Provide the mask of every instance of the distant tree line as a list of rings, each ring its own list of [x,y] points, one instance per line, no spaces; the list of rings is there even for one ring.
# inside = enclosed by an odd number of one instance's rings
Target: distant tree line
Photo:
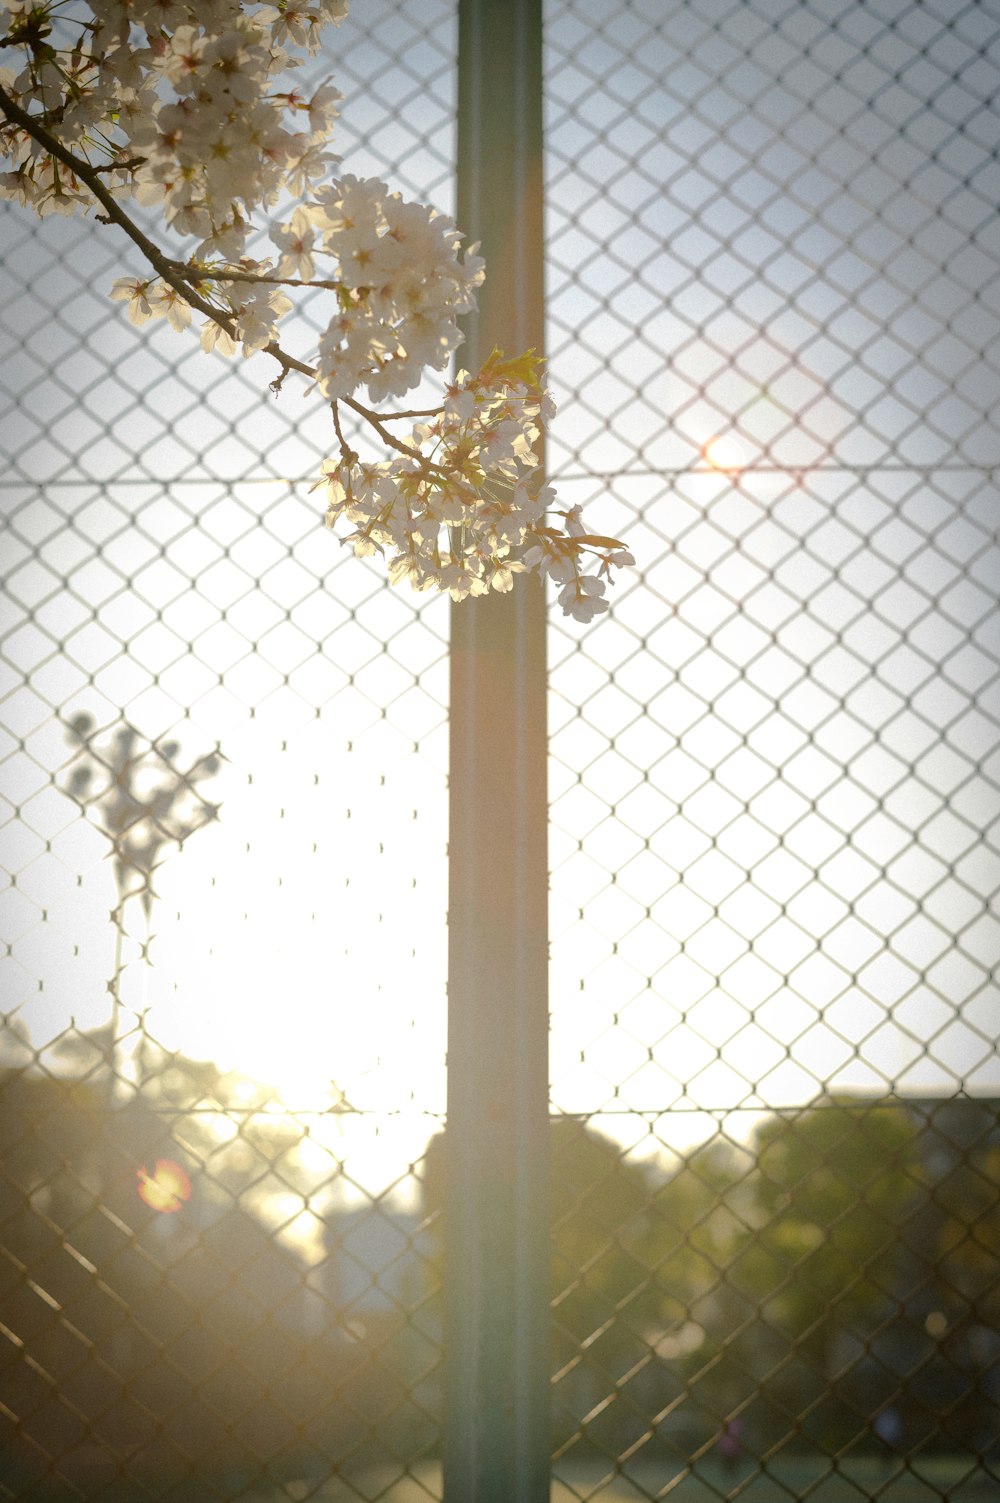
[[[150,1476],[175,1476],[195,1499],[199,1487],[248,1485],[255,1476],[314,1477],[433,1454],[439,1445],[442,1238],[447,1176],[444,1137],[432,1139],[422,1163],[424,1206],[347,1211],[303,1152],[307,1133],[263,1087],[149,1044],[143,1089],[118,1104],[106,1086],[111,1057],[103,1036],[71,1032],[40,1066],[26,1039],[7,1029],[16,1049],[0,1074],[0,1270],[5,1281],[0,1348],[0,1479],[15,1496],[40,1500]],[[876,1417],[890,1407],[899,1417],[902,1448],[994,1453],[1000,1412],[1000,1118],[992,1100],[865,1102],[840,1097],[769,1117],[750,1144],[719,1135],[673,1160],[636,1157],[581,1118],[553,1118],[551,1223],[553,1446],[562,1454],[620,1453],[636,1445],[677,1464],[710,1452],[735,1416],[747,1451],[877,1449]],[[325,1218],[325,1259],[310,1267],[275,1230],[277,1196],[306,1196]],[[191,1180],[190,1200],[166,1213],[142,1202],[137,1174],[175,1163]]]
[[[581,1119],[556,1117],[552,1123],[551,1257],[555,1447],[618,1454],[646,1438],[684,1459],[710,1448],[735,1417],[748,1449],[880,1449],[876,1417],[890,1408],[898,1419],[900,1447],[995,1455],[1000,1439],[1000,1114],[992,1099],[865,1101],[840,1096],[769,1117],[749,1145],[718,1135],[677,1160],[672,1172],[632,1155]],[[444,1141],[436,1140],[428,1157],[427,1194],[432,1205],[446,1196]]]

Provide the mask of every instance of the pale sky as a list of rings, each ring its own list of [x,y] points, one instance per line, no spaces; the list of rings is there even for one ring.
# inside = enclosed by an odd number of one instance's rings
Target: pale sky
[[[823,1089],[1000,1092],[997,887],[997,503],[995,494],[999,235],[988,215],[976,85],[958,25],[927,54],[959,74],[945,114],[927,111],[918,67],[883,89],[878,40],[863,36],[863,6],[797,69],[794,17],[739,40],[747,14],[682,40],[634,5],[596,32],[593,5],[549,7],[549,353],[559,413],[550,436],[549,466],[566,504],[583,503],[596,530],[626,535],[640,566],[616,587],[612,615],[589,629],[552,619],[552,1101],[629,1142],[684,1144],[720,1115],[804,1102]],[[158,879],[151,967],[132,966],[128,984],[164,1043],[274,1082],[291,1108],[319,1106],[333,1080],[359,1109],[357,1156],[372,1187],[393,1179],[436,1126],[444,1106],[448,604],[390,590],[325,532],[307,481],[330,446],[324,417],[289,389],[274,403],[263,358],[234,367],[162,327],[135,331],[102,292],[121,271],[106,232],[79,222],[33,225],[5,206],[10,249],[2,287],[5,481],[4,793],[21,814],[3,833],[5,860],[19,880],[2,905],[13,948],[3,986],[40,1047],[69,1023],[95,1027],[106,1017],[113,885],[103,846],[57,789],[70,752],[52,712],[128,718],[147,736],[178,735],[185,763],[220,744],[222,818],[167,861]],[[412,27],[376,6],[376,28],[408,59],[405,77],[354,33],[339,142],[347,170],[378,173],[449,208],[451,8],[430,16],[429,93],[414,86]],[[855,47],[857,71],[833,55]]]

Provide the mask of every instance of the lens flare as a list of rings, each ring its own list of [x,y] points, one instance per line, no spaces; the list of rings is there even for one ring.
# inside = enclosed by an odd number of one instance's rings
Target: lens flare
[[[181,1210],[185,1202],[190,1199],[192,1191],[190,1179],[184,1169],[174,1161],[167,1159],[156,1159],[152,1173],[144,1166],[137,1170],[138,1192],[140,1197],[151,1209],[163,1213],[173,1213]]]
[[[703,460],[714,470],[730,474],[737,473],[745,467],[748,461],[747,451],[737,436],[731,433],[725,433],[708,440],[702,447]]]

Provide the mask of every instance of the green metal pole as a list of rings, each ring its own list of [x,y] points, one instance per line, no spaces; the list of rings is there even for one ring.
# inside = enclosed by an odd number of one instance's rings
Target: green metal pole
[[[512,593],[466,600],[453,607],[451,673],[448,1100],[445,1218],[445,1503],[546,1503],[549,1498],[548,1110],[546,675],[544,590],[537,577],[519,576]],[[467,320],[458,364],[474,371],[496,345],[511,355],[543,347],[541,0],[459,0],[458,223],[470,241],[480,241],[488,270],[477,313]]]

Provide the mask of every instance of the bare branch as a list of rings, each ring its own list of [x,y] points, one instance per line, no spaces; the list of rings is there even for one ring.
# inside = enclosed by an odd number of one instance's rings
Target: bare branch
[[[443,467],[428,459],[417,449],[395,438],[383,425],[377,414],[350,396],[344,396],[339,399],[347,405],[372,426],[384,443],[398,452],[417,460],[424,471],[428,472],[432,471],[442,474],[448,473]]]

